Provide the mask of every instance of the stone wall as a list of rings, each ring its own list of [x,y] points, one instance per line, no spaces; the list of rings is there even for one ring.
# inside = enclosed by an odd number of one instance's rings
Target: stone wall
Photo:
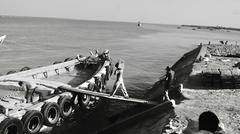
[[[238,45],[231,45],[215,44],[209,44],[211,45],[206,45],[207,48],[211,55],[215,56],[228,57],[240,57],[240,46]]]

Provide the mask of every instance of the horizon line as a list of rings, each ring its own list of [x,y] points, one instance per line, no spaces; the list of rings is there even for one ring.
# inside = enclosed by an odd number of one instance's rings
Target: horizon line
[[[82,21],[92,21],[107,22],[114,22],[118,23],[116,22],[125,23],[136,23],[139,21],[133,22],[135,21],[124,21],[108,20],[103,20],[87,19],[83,19],[73,18],[57,17],[52,17],[54,16],[49,17],[45,16],[30,16],[14,15],[0,15],[0,17],[16,17],[17,19],[17,17],[21,18],[19,17],[24,18],[39,18],[52,19],[67,20]],[[141,23],[157,25],[175,25],[179,26],[186,25],[204,26],[215,27],[219,25],[212,26],[214,25],[209,25],[193,24],[180,24],[168,23],[164,23],[148,22],[140,21]],[[230,28],[238,28],[239,30],[239,27],[231,27],[233,26],[229,27],[223,26],[221,27]]]

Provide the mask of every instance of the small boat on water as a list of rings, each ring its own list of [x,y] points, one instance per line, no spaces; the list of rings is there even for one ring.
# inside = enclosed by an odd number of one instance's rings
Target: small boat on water
[[[102,98],[87,95],[85,94],[77,94],[63,90],[57,87],[63,86],[66,88],[72,88],[86,91],[105,92],[105,88],[106,82],[109,78],[109,69],[111,65],[111,61],[95,57],[97,58],[90,58],[82,57],[79,59],[69,59],[65,62],[33,69],[26,68],[21,70],[21,72],[9,73],[6,75],[0,76],[0,134],[15,134],[28,133],[33,134],[38,133],[43,126],[54,126],[58,122],[60,118],[65,119],[69,117],[74,109],[75,105],[79,105],[87,109],[95,108]],[[22,91],[18,84],[18,81],[24,81],[33,82],[37,84],[41,89],[40,91],[43,95],[41,100],[39,100],[39,95],[33,93],[33,101],[28,103],[23,101],[26,91]]]
[[[138,27],[142,27],[142,24],[139,20],[137,24]]]
[[[0,37],[0,44],[4,44],[3,43],[6,37],[6,35],[4,35]]]

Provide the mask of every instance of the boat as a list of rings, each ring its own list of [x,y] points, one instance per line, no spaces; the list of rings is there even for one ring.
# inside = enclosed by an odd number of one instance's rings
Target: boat
[[[240,59],[239,61],[240,55],[240,49],[239,45],[213,44],[201,44],[195,49],[185,54],[173,67],[175,72],[179,72],[176,77],[178,77],[177,83],[183,83],[184,86],[190,88],[209,88],[213,89],[238,88],[240,84],[240,71],[239,67]],[[179,71],[180,68],[183,71]],[[185,75],[181,74],[185,72]]]
[[[4,44],[3,43],[6,37],[6,35],[4,35],[0,37],[0,44]]]
[[[139,20],[137,24],[138,27],[142,27],[142,24]]]
[[[186,53],[171,67],[175,74],[175,79],[173,84],[173,88],[169,90],[169,94],[170,98],[178,94],[179,90],[180,83],[184,88],[197,89],[235,89],[240,87],[240,46],[238,45],[228,44],[230,45],[215,43],[217,44],[211,43],[204,44],[200,43],[196,48]],[[161,79],[155,83],[150,91],[146,96],[146,98],[154,97],[158,97],[164,93],[162,89],[164,88],[164,79]]]
[[[154,116],[159,115],[165,116],[164,115],[164,113],[169,112],[174,109],[175,103],[175,101],[173,100],[168,100],[170,101],[166,101],[157,105],[146,108],[143,109],[145,110],[139,111],[140,112],[134,114],[130,116],[119,120],[114,122],[110,125],[97,131],[96,134],[110,134],[121,131],[122,130],[128,129],[130,127],[137,124],[138,123],[150,118],[154,118]]]
[[[77,94],[58,88],[60,85],[68,88],[80,89],[86,91],[93,91],[103,93],[106,91],[105,86],[110,74],[109,69],[111,65],[111,61],[105,59],[81,56],[79,59],[74,59],[68,58],[63,63],[56,62],[52,65],[31,69],[27,67],[22,68],[19,72],[8,72],[6,75],[0,76],[0,134],[18,134],[27,133],[34,134],[39,132],[43,126],[54,126],[61,119],[66,119],[70,117],[74,109],[75,105],[79,105],[84,108],[90,110],[95,108],[101,100],[101,98],[83,94]],[[43,93],[43,97],[40,101],[38,94],[33,94],[33,101],[28,103],[23,100],[25,92],[17,85],[19,81],[35,82],[41,89],[39,92]],[[93,85],[97,83],[101,85],[96,89]]]

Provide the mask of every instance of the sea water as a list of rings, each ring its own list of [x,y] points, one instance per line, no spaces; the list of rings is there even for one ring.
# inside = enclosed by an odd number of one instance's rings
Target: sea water
[[[51,64],[55,61],[62,61],[66,58],[71,57],[75,57],[77,54],[88,55],[90,50],[98,49],[101,53],[104,49],[110,49],[110,54],[116,62],[120,58],[125,60],[126,66],[124,74],[124,79],[127,87],[132,90],[146,88],[150,87],[157,79],[165,73],[164,69],[166,66],[170,66],[186,52],[194,48],[202,42],[204,43],[208,43],[208,41],[217,42],[220,40],[228,40],[233,42],[238,41],[239,43],[240,32],[209,31],[205,30],[193,30],[184,28],[178,29],[176,25],[144,24],[138,28],[136,23],[115,22],[93,21],[74,20],[62,19],[24,17],[10,17],[2,16],[0,19],[0,35],[8,35],[3,45],[0,46],[0,73],[4,74],[11,70],[19,70],[23,67],[27,66],[33,68]]]

